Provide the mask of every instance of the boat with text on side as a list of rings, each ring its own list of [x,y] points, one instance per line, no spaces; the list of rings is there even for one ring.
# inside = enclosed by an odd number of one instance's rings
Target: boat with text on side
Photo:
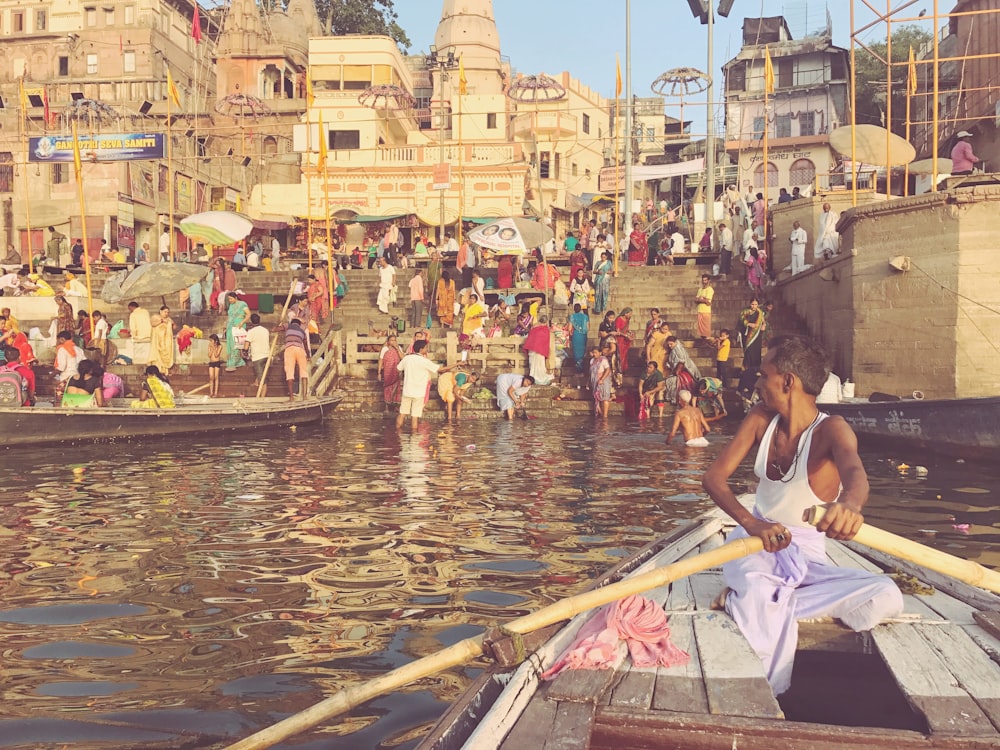
[[[906,399],[887,401],[848,400],[835,404],[823,404],[821,408],[828,413],[842,416],[860,437],[961,458],[994,458],[1000,448],[1000,397],[955,399]]]
[[[0,408],[0,434],[6,447],[45,444],[165,437],[186,434],[246,433],[264,429],[320,422],[332,412],[345,395],[343,391],[334,391],[328,395],[293,401],[283,398],[256,398],[206,399],[191,403],[181,403],[170,409],[130,409],[128,399],[114,399],[111,406],[103,408],[72,408],[45,406]]]
[[[832,565],[895,573],[905,600],[905,613],[866,632],[857,633],[832,620],[801,621],[792,689],[776,700],[759,660],[729,615],[712,607],[723,587],[721,569],[711,567],[644,593],[667,613],[672,643],[690,655],[689,663],[671,667],[638,668],[625,653],[616,669],[564,671],[550,681],[541,681],[540,674],[550,668],[595,610],[533,634],[515,637],[501,631],[487,638],[498,665],[484,672],[433,728],[417,750],[588,748],[691,748],[721,750],[757,748],[995,748],[1000,742],[1000,597],[981,588],[854,542],[827,542],[827,555]],[[734,523],[720,511],[711,511],[630,557],[596,583],[597,588],[720,548]]]

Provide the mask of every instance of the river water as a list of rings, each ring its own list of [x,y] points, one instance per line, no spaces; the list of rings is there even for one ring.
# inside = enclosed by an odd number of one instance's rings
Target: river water
[[[708,450],[665,445],[662,424],[621,422],[471,420],[456,426],[424,423],[416,434],[397,434],[388,421],[343,419],[248,440],[176,441],[40,449],[5,453],[7,485],[0,501],[0,638],[3,644],[4,700],[0,715],[0,748],[217,748],[329,695],[574,592],[625,555],[709,506],[700,489],[700,476],[722,443],[718,435]],[[1000,468],[917,455],[864,451],[873,489],[867,517],[874,524],[997,568],[1000,562]],[[337,749],[410,748],[483,666],[471,664],[357,708],[350,716],[287,743],[284,747]],[[752,476],[746,465],[736,483],[746,485]]]

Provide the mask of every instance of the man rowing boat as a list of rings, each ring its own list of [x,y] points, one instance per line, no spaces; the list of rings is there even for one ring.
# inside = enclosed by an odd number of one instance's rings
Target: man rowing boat
[[[751,409],[734,438],[705,473],[703,485],[717,505],[741,525],[729,538],[756,536],[763,541],[764,551],[724,565],[727,592],[724,605],[762,661],[774,693],[778,696],[790,687],[800,619],[833,615],[855,631],[867,630],[902,611],[902,597],[892,580],[883,575],[831,566],[826,560],[824,535],[836,540],[851,540],[863,523],[862,509],[868,499],[869,483],[858,453],[856,436],[843,418],[819,412],[815,400],[828,375],[823,349],[802,339],[789,337],[776,341],[763,360],[756,388],[762,403]],[[754,469],[759,480],[753,512],[743,507],[727,482],[754,445],[758,445]],[[816,504],[827,504],[826,516],[815,529],[803,522],[803,511]]]

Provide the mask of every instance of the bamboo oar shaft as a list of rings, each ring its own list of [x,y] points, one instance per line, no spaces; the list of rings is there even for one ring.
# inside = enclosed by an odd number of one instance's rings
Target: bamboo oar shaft
[[[928,569],[995,593],[1000,593],[1000,572],[989,569],[973,561],[959,558],[941,551],[871,526],[864,524],[852,540],[872,548],[914,563]],[[804,520],[813,525],[819,524],[826,512],[825,506],[814,506],[804,513]]]
[[[482,655],[483,635],[464,640],[436,653],[413,662],[363,684],[344,689],[307,709],[230,746],[225,750],[262,750],[317,725],[373,698],[419,679],[467,662]],[[695,573],[762,550],[762,541],[755,536],[730,542],[715,549],[627,579],[562,600],[535,612],[516,619],[504,625],[512,633],[525,634],[569,618],[598,606],[669,583]]]

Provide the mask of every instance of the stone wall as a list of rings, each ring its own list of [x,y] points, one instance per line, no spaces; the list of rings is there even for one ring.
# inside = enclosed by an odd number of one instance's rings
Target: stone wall
[[[996,303],[1000,269],[995,231],[1000,200],[1000,187],[976,187],[889,201],[848,210],[840,224],[844,255],[778,285],[780,296],[805,320],[809,329],[832,352],[835,371],[856,381],[858,396],[878,391],[907,395],[918,389],[929,398],[953,398],[995,395],[1000,388],[1000,304]],[[909,259],[909,271],[894,270],[887,262],[896,255]]]

